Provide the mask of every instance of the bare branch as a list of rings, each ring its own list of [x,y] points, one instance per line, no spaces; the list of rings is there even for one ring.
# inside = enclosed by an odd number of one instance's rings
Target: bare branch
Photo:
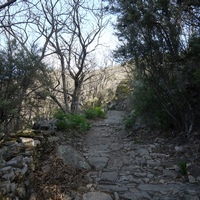
[[[1,5],[0,6],[0,10],[5,8],[9,6],[18,0],[8,0],[7,2]]]

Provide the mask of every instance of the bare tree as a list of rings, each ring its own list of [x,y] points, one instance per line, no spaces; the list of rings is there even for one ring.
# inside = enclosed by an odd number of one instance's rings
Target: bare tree
[[[107,23],[104,19],[103,7],[97,8],[94,2],[89,1],[77,0],[72,0],[70,1],[64,1],[61,3],[58,1],[51,1],[42,6],[43,11],[46,18],[49,24],[48,25],[54,28],[54,32],[53,36],[50,40],[51,51],[56,54],[60,62],[60,68],[62,80],[63,95],[64,99],[65,108],[66,112],[76,113],[79,111],[80,97],[82,85],[86,78],[86,74],[88,74],[94,66],[92,60],[91,56],[92,52],[96,49],[99,44],[99,38],[103,29],[104,29]],[[73,82],[74,86],[72,92],[70,92],[68,86],[67,88],[68,76]],[[70,110],[69,103],[69,95],[72,100]],[[60,12],[62,9],[62,13]]]
[[[0,10],[5,8],[9,6],[18,0],[7,0],[7,1],[1,4],[0,6]]]
[[[50,96],[57,104],[60,108],[66,112],[70,112],[74,113],[78,112],[79,108],[81,90],[83,83],[86,79],[86,75],[95,67],[93,63],[92,52],[100,45],[99,40],[102,30],[106,27],[107,23],[104,17],[103,9],[101,4],[97,6],[94,1],[78,0],[62,0],[64,1],[54,0],[45,1],[39,0],[33,3],[29,2],[14,7],[14,3],[12,9],[8,6],[4,13],[2,15],[3,17],[1,23],[2,32],[6,35],[15,39],[23,46],[27,53],[31,53],[29,50],[28,45],[39,46],[40,50],[40,60],[46,59],[48,61],[52,59],[52,55],[56,55],[59,65],[61,77],[61,85],[64,102],[62,102],[56,97],[55,92],[58,88],[47,88]],[[73,82],[73,90],[69,92],[68,83],[70,78]],[[69,97],[72,99],[71,108],[69,104]]]

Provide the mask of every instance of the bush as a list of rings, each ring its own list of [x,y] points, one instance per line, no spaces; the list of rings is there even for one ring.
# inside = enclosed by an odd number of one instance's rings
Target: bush
[[[106,114],[103,110],[103,109],[99,107],[95,107],[95,108],[86,109],[84,112],[84,114],[87,119],[94,119],[99,117],[100,118],[105,118]]]
[[[136,81],[134,87],[134,91],[132,99],[132,110],[134,110],[134,114],[133,112],[126,121],[125,127],[130,129],[133,125],[137,125],[135,123],[138,116],[141,121],[141,123],[153,129],[155,128],[164,129],[164,130],[169,128],[171,123],[173,123],[168,114],[163,108],[162,101],[158,98],[157,94],[153,87],[145,81],[143,80],[138,80],[140,81]]]
[[[83,132],[89,129],[90,128],[90,124],[86,119],[84,115],[74,114],[67,114],[60,110],[59,110],[55,112],[54,116],[57,120],[58,118],[57,124],[56,124],[59,130],[61,131],[74,130],[78,132]]]
[[[131,129],[135,123],[137,118],[137,114],[136,116],[135,112],[132,111],[128,117],[126,118],[124,122],[125,122],[125,129]]]

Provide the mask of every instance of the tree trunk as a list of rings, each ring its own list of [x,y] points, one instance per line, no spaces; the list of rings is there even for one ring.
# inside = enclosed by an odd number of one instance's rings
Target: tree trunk
[[[65,69],[64,57],[61,55],[61,60],[60,58],[61,62],[62,74],[62,79],[63,93],[64,100],[65,110],[66,108],[65,112],[68,113],[69,113],[69,108],[68,97],[67,82],[66,78]]]
[[[79,110],[80,103],[80,99],[81,85],[83,84],[79,83],[81,82],[75,81],[75,86],[74,91],[72,96],[71,111],[73,114],[79,113],[80,109]]]

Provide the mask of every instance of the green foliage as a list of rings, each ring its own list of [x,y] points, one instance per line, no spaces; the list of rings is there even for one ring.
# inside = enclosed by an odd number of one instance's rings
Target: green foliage
[[[125,79],[121,81],[117,87],[116,91],[116,95],[117,99],[122,99],[126,97],[130,94],[130,84],[131,86],[130,80],[126,79]]]
[[[90,124],[86,119],[84,115],[74,114],[67,114],[60,110],[57,110],[54,115],[54,117],[58,120],[56,125],[60,131],[64,131],[73,130],[79,133],[88,130],[90,128]]]
[[[162,107],[162,103],[158,97],[157,99],[156,91],[150,85],[145,82],[147,81],[141,79],[141,80],[136,81],[134,85],[134,94],[132,98],[133,103],[132,107],[134,111],[127,120],[126,123],[126,127],[129,128],[135,123],[137,118],[139,117],[142,122],[146,124],[150,128],[157,128],[166,129],[170,123],[169,117]]]
[[[61,109],[58,109],[58,111],[57,109],[53,115],[53,117],[59,120],[63,120],[66,116],[66,112],[65,114]]]
[[[200,119],[199,109],[200,107],[199,99],[200,85],[199,61],[200,43],[199,20],[190,18],[187,12],[183,12],[184,8],[188,6],[186,2],[177,5],[168,1],[156,1],[118,0],[114,1],[108,0],[111,11],[118,15],[116,26],[117,34],[118,38],[124,41],[115,52],[116,59],[122,62],[128,62],[135,65],[135,73],[136,81],[133,87],[133,99],[132,104],[135,111],[135,116],[131,116],[127,121],[127,127],[131,127],[131,122],[135,123],[135,119],[138,115],[148,126],[166,128],[172,128],[189,135],[194,127],[199,125]],[[188,32],[184,38],[182,34],[186,25],[189,28],[194,28],[192,32]],[[200,14],[195,12],[196,7],[199,11],[199,4],[194,4],[193,12],[196,17]],[[179,23],[183,16],[187,19],[187,24]],[[120,86],[119,90],[123,92],[125,88]]]
[[[178,165],[180,169],[181,174],[183,175],[187,175],[187,166],[186,162],[182,161],[180,161]]]
[[[6,127],[8,127],[10,122],[12,122],[15,128],[18,129],[20,122],[24,122],[27,115],[22,115],[29,112],[25,108],[26,106],[33,111],[33,105],[31,108],[26,103],[31,100],[34,94],[35,94],[36,88],[42,88],[38,87],[41,82],[45,80],[44,76],[46,68],[46,65],[42,63],[39,58],[37,50],[33,47],[30,51],[30,54],[25,51],[24,48],[19,45],[16,40],[8,41],[7,48],[0,50],[0,91],[1,89],[0,98],[0,123],[5,127],[5,131],[8,131]]]
[[[133,124],[134,125],[137,118],[137,114],[136,116],[135,112],[132,111],[128,117],[126,118],[124,122],[125,122],[125,129],[129,129],[132,128]]]
[[[85,117],[88,119],[103,118],[105,118],[106,114],[102,108],[100,107],[96,107],[94,108],[90,108],[85,110],[84,113]]]

